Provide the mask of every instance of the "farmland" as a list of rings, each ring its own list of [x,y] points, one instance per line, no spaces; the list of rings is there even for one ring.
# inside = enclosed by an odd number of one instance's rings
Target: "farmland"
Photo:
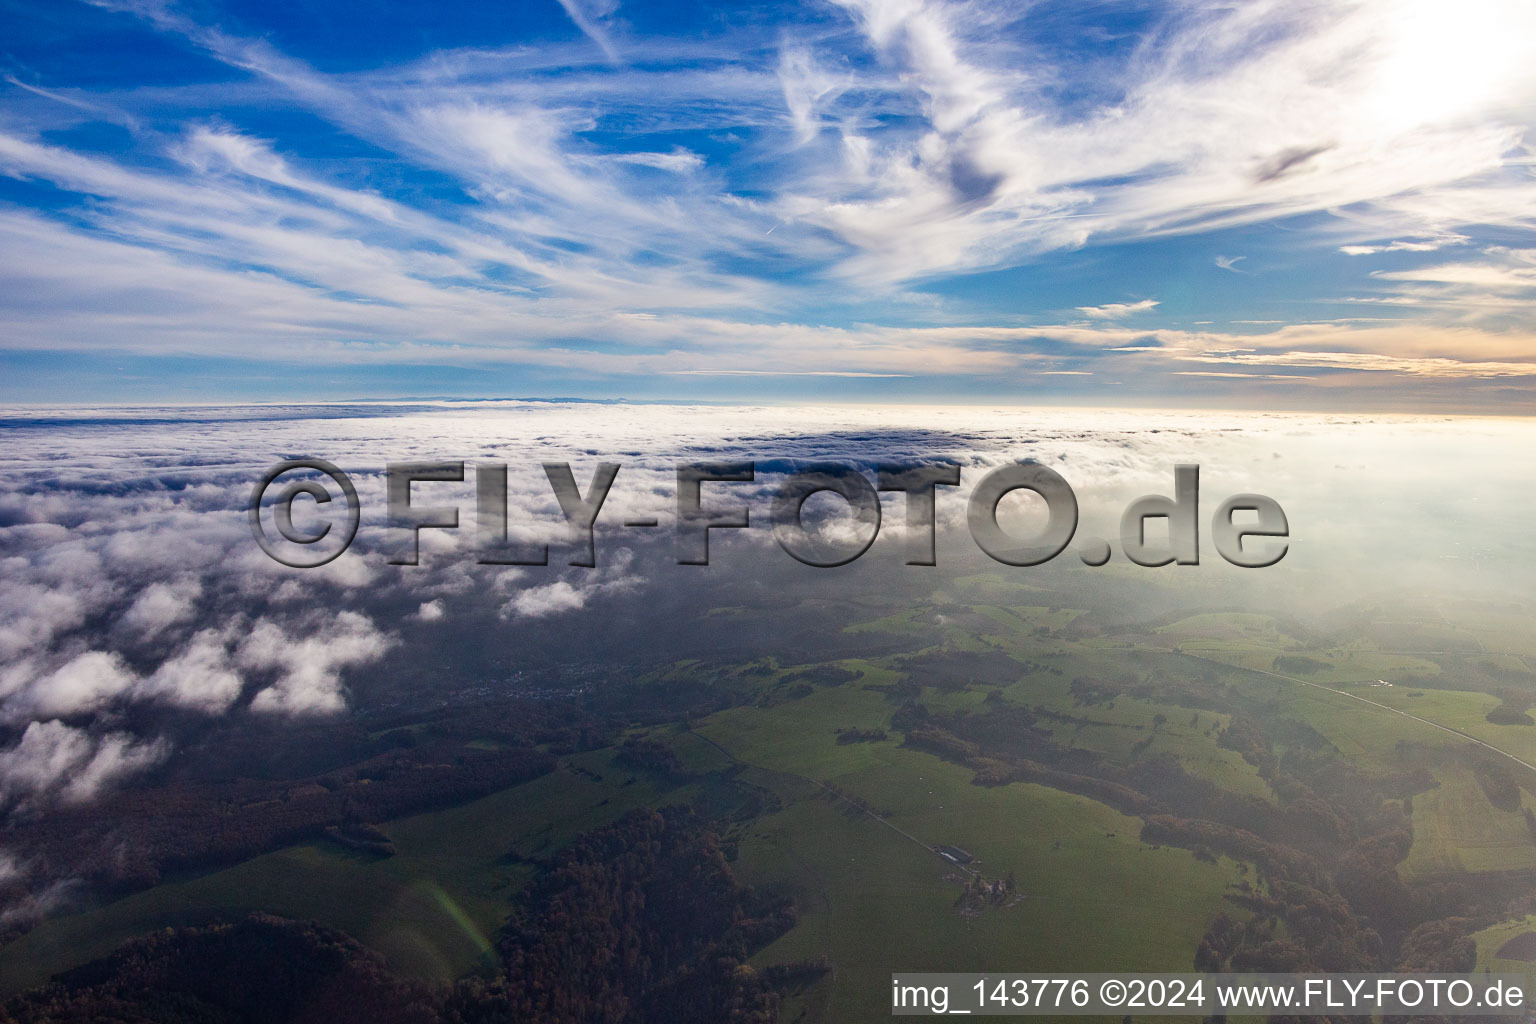
[[[683,659],[656,666],[635,680],[636,694],[663,687],[698,698],[698,709],[629,723],[595,749],[560,749],[556,771],[478,799],[377,823],[393,852],[367,852],[326,840],[299,842],[214,870],[180,872],[142,891],[56,915],[4,948],[0,985],[12,992],[97,957],[142,932],[265,911],[340,928],[380,953],[398,975],[440,984],[493,968],[495,941],[525,885],[572,839],[638,808],[690,804],[711,814],[741,883],[794,901],[796,922],[751,957],[760,970],[824,960],[832,969],[785,988],[782,1020],[833,1021],[881,1015],[891,969],[1188,970],[1221,919],[1238,939],[1229,963],[1259,965],[1298,927],[1272,897],[1276,886],[1326,885],[1327,864],[1356,849],[1386,850],[1406,836],[1387,869],[1403,886],[1496,877],[1500,893],[1536,870],[1536,841],[1524,811],[1536,811],[1536,774],[1474,742],[1536,758],[1536,728],[1487,721],[1509,694],[1452,685],[1468,643],[1445,655],[1378,650],[1398,627],[1330,637],[1269,615],[1201,611],[1143,625],[1109,624],[1093,608],[1051,603],[1051,593],[979,575],[953,581],[927,605],[862,616],[843,635],[904,640],[889,652],[809,661]],[[1514,903],[1490,896],[1455,913],[1476,923],[1480,963],[1526,926]],[[1362,891],[1360,917],[1335,940],[1343,950],[1368,927],[1392,944],[1438,911],[1389,920]],[[1473,652],[1483,673],[1514,679],[1524,664],[1515,649]],[[1009,900],[967,904],[968,884],[1009,879]],[[453,726],[466,751],[497,748],[505,739]],[[416,736],[445,734],[434,718],[408,728]],[[966,851],[963,866],[939,855],[938,847]]]

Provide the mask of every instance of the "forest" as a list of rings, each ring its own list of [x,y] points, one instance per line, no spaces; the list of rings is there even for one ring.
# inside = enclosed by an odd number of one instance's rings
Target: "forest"
[[[708,822],[688,808],[637,811],[583,836],[556,855],[524,892],[498,944],[499,965],[492,975],[468,977],[447,988],[408,983],[390,972],[380,957],[335,930],[258,913],[238,922],[160,932],[139,938],[106,959],[69,971],[49,985],[0,1005],[2,1024],[118,1021],[199,1024],[620,1024],[665,1020],[688,1024],[771,1024],[778,1016],[775,976],[746,966],[747,956],[794,925],[794,908],[737,884]]]

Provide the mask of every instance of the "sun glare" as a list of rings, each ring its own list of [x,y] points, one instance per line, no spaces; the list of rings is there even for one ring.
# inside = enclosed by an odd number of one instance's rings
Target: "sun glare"
[[[1387,24],[1375,23],[1372,30],[1382,36],[1366,105],[1375,124],[1405,130],[1418,126],[1495,115],[1530,103],[1536,79],[1536,5],[1528,0],[1470,0],[1451,4],[1440,0],[1409,0],[1395,7]]]

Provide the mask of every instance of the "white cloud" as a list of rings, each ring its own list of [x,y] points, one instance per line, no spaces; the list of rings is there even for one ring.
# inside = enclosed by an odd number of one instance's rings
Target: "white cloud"
[[[618,7],[616,0],[557,0],[576,26],[597,45],[610,60],[617,60],[619,55],[603,23]]]
[[[796,140],[801,145],[810,142],[820,131],[824,105],[854,83],[849,74],[834,74],[820,65],[811,51],[805,48],[788,46],[781,51],[777,74]]]
[[[1157,300],[1148,299],[1132,303],[1114,303],[1097,306],[1076,307],[1079,312],[1092,319],[1105,320],[1119,319],[1131,315],[1153,309],[1160,304]]]
[[[612,158],[618,162],[640,165],[675,172],[682,172],[695,170],[703,166],[705,160],[698,154],[678,147],[666,153],[656,152],[636,152],[618,154]]]
[[[21,864],[13,855],[6,851],[0,849],[0,888],[19,880],[24,876],[24,870]]]
[[[375,661],[382,657],[393,641],[378,630],[366,616],[350,611],[337,612],[332,622],[315,622],[315,627],[295,636],[268,619],[258,620],[239,648],[238,663],[255,670],[277,670],[277,681],[257,693],[251,704],[253,710],[295,715],[336,713],[345,707],[340,670]]]
[[[244,682],[230,663],[227,636],[220,631],[209,629],[198,632],[182,650],[162,663],[152,675],[144,679],[134,690],[137,696],[214,714],[228,710],[240,696]]]
[[[110,733],[97,739],[85,731],[54,721],[30,723],[16,746],[0,751],[0,803],[56,798],[66,802],[85,802],[116,781],[159,763],[169,752],[164,741],[142,742],[125,733]]]
[[[644,579],[630,571],[634,561],[634,552],[628,548],[620,548],[594,572],[583,573],[573,579],[567,578],[528,587],[519,591],[501,607],[501,615],[505,618],[540,618],[581,609],[592,599],[601,595],[623,594],[635,590],[644,583]]]
[[[80,594],[61,590],[56,587],[28,583],[12,575],[4,588],[0,588],[0,658],[13,658],[28,650],[47,646],[57,634],[81,624],[86,613],[85,597]]]
[[[0,906],[0,929],[17,925],[30,926],[41,920],[61,907],[66,906],[80,884],[74,879],[61,879],[22,892],[10,905]]]
[[[538,618],[583,607],[587,597],[587,591],[576,587],[564,579],[529,588],[520,592],[508,602],[504,609],[522,617]]]
[[[1370,244],[1354,244],[1339,246],[1339,252],[1349,255],[1372,255],[1381,253],[1402,252],[1418,253],[1431,252],[1449,246],[1467,245],[1471,240],[1467,236],[1458,234],[1415,240],[1396,240],[1388,243]]]
[[[145,589],[123,615],[122,621],[125,626],[137,632],[145,639],[153,639],[171,625],[185,620],[193,615],[196,601],[201,593],[201,583],[196,577],[186,577],[170,583],[154,583]]]
[[[170,748],[167,742],[159,739],[149,742],[142,742],[125,733],[112,733],[101,738],[89,759],[72,770],[70,779],[60,792],[60,797],[67,802],[85,802],[93,798],[120,779],[133,775],[159,763],[169,755]]]
[[[1519,291],[1536,289],[1536,263],[1527,258],[1500,264],[1467,262],[1443,264],[1401,271],[1378,271],[1373,276],[1381,280],[1426,282],[1440,284],[1467,285],[1490,289]]]
[[[29,714],[47,717],[61,716],[97,710],[113,702],[133,686],[135,678],[116,651],[88,651],[72,658],[51,672],[34,680],[14,703],[20,704]]]

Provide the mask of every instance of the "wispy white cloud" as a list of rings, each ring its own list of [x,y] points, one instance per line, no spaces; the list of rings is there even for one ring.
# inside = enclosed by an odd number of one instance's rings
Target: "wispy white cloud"
[[[1188,360],[1227,363],[1237,365],[1308,367],[1380,372],[1444,379],[1516,377],[1536,377],[1536,362],[1463,361],[1440,358],[1410,358],[1379,354],[1354,352],[1311,352],[1293,351],[1269,353],[1228,353],[1194,354],[1181,357]]]
[[[561,0],[567,13],[610,59],[598,62],[584,42],[551,52],[515,48],[445,51],[402,65],[334,75],[154,0],[97,0],[97,6],[129,14],[243,73],[236,87],[312,113],[397,163],[452,183],[453,201],[423,201],[370,178],[365,161],[345,165],[305,155],[301,141],[243,131],[219,110],[152,109],[160,94],[25,93],[37,108],[0,127],[0,171],[72,194],[74,204],[39,212],[0,208],[8,347],[362,361],[497,362],[591,374],[822,375],[986,374],[1039,366],[1028,341],[1063,336],[1053,325],[925,329],[914,324],[965,324],[966,308],[925,291],[935,278],[1020,265],[1046,252],[1310,216],[1293,237],[1322,251],[1406,259],[1444,249],[1442,265],[1378,272],[1379,292],[1336,297],[1415,310],[1427,319],[1417,338],[1444,338],[1447,323],[1501,327],[1518,344],[1528,272],[1513,255],[1474,253],[1473,235],[1494,227],[1509,236],[1536,229],[1529,108],[1536,95],[1536,26],[1528,4],[1473,0],[1454,16],[1425,0],[1364,0],[1306,7],[1275,0],[1161,7],[1139,45],[1096,57],[1091,94],[1064,101],[1078,68],[1033,40],[1030,9],[955,0],[844,0],[812,27],[794,23],[750,42],[633,38],[605,0]],[[134,147],[113,155],[75,151],[48,132],[57,117],[106,116],[133,129]],[[1147,300],[1077,308],[1101,324],[1168,311]],[[852,301],[886,310],[885,326],[839,311]],[[1403,358],[1462,359],[1459,350],[1425,354],[1418,345]],[[1216,266],[1238,273],[1240,257],[1215,256]]]
[[[823,118],[829,103],[854,84],[853,76],[846,71],[839,73],[829,70],[820,63],[809,49],[788,44],[781,51],[777,73],[796,142],[802,146],[815,138],[823,126]]]
[[[790,376],[865,378],[882,378],[909,377],[913,374],[893,373],[881,373],[862,371],[829,371],[823,370],[811,371],[789,370],[739,369],[697,369],[664,371],[672,375],[691,376]]]
[[[1369,244],[1352,244],[1339,246],[1339,251],[1347,255],[1360,256],[1399,252],[1421,253],[1435,251],[1448,246],[1466,245],[1472,240],[1464,235],[1447,235],[1433,238],[1410,240],[1395,240],[1390,242]]]
[[[1305,379],[1314,379],[1303,375],[1283,374],[1248,373],[1228,371],[1196,371],[1182,370],[1171,372],[1176,376],[1233,379],[1290,380]]]
[[[14,856],[4,850],[0,850],[0,886],[6,885],[22,877],[24,873],[23,868]]]
[[[1506,250],[1502,253],[1506,258],[1498,263],[1486,262],[1479,263],[1469,262],[1442,264],[1401,271],[1378,271],[1373,275],[1381,280],[1421,282],[1475,287],[1499,291],[1523,291],[1536,289],[1536,250],[1511,251]]]
[[[618,7],[616,0],[558,0],[559,4],[577,27],[597,45],[610,60],[619,60],[618,51],[611,40],[604,23]]]
[[[1158,300],[1147,299],[1132,303],[1114,303],[1096,306],[1076,307],[1078,311],[1091,319],[1100,320],[1117,320],[1134,314],[1148,311],[1155,308],[1160,304]]]

